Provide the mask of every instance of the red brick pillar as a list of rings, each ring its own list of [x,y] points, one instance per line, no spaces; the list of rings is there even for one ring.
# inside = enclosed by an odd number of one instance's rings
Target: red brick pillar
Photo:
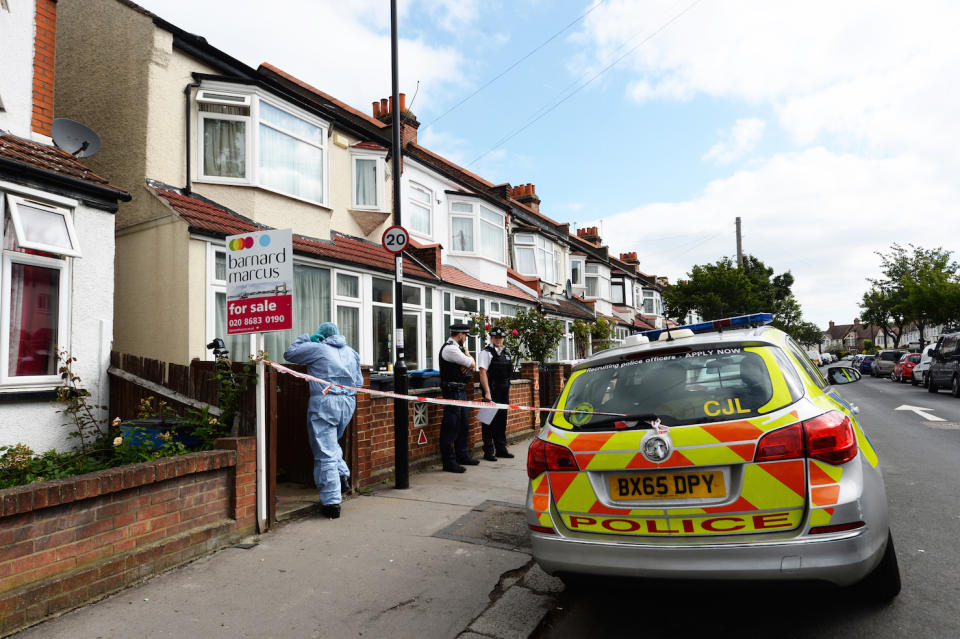
[[[254,437],[228,437],[215,440],[214,449],[223,449],[236,451],[237,457],[237,463],[234,469],[232,516],[236,520],[238,532],[247,528],[255,529],[257,516],[256,511],[257,490],[256,473],[256,441]]]
[[[354,442],[354,447],[356,451],[355,465],[351,481],[355,487],[365,485],[371,474],[371,434],[370,429],[373,421],[372,416],[372,396],[365,393],[356,393],[356,406],[352,425]],[[370,388],[371,369],[364,367],[362,371],[364,388]]]
[[[520,378],[530,380],[530,397],[523,403],[528,406],[538,408],[540,407],[539,396],[539,363],[526,362],[521,365],[520,374]],[[539,413],[531,410],[530,415],[530,428],[534,430],[538,429],[540,422]]]

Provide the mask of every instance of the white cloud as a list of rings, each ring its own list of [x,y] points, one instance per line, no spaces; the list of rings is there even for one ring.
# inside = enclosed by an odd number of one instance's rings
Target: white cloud
[[[954,145],[943,133],[960,133],[955,114],[960,107],[960,87],[948,81],[960,62],[960,48],[955,46],[954,27],[960,19],[960,4],[946,0],[930,0],[906,4],[899,2],[812,0],[790,10],[781,3],[764,0],[733,0],[722,2],[701,2],[616,67],[633,75],[626,93],[640,102],[653,99],[686,100],[700,94],[775,106],[785,129],[802,144],[811,144],[824,134],[843,135],[885,152],[908,146],[952,156]],[[671,0],[612,0],[593,12],[586,20],[577,41],[592,43],[597,68],[613,61],[689,5]]]
[[[766,126],[765,121],[755,118],[746,118],[737,120],[732,128],[722,136],[722,140],[714,145],[702,158],[706,161],[722,165],[728,164],[738,159],[747,153],[753,150],[762,137]]]
[[[139,4],[179,27],[204,37],[214,46],[253,67],[268,62],[362,111],[371,113],[371,102],[391,94],[391,52],[388,10],[382,0],[352,0],[348,2],[304,2],[300,0],[274,0],[268,7],[255,0],[234,0],[230,4],[230,13],[248,17],[242,20],[223,19],[223,3],[211,0],[139,0]],[[463,87],[465,59],[455,47],[433,44],[422,36],[411,38],[401,33],[399,50],[400,90],[412,97],[419,79],[420,87],[416,106],[423,110],[444,99],[451,87]],[[469,11],[438,0],[436,4],[448,5],[446,16],[463,24],[472,16]],[[397,8],[401,18],[415,9],[412,2],[402,0]]]
[[[955,226],[953,213],[960,189],[940,182],[937,168],[916,158],[870,159],[814,148],[798,153],[777,155],[759,167],[710,183],[699,198],[687,202],[650,204],[603,219],[603,236],[612,253],[637,250],[643,270],[675,279],[683,277],[693,264],[711,263],[726,255],[735,255],[734,219],[741,216],[744,252],[755,255],[778,273],[790,270],[796,278],[794,289],[808,319],[825,326],[828,320],[849,321],[858,314],[858,300],[867,287],[865,277],[879,275],[876,250],[887,250],[892,242],[905,239],[930,249],[943,244],[943,229]]]

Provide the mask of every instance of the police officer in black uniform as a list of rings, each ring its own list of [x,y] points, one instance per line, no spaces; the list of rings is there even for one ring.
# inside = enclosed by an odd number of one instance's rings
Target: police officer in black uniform
[[[466,385],[471,382],[476,363],[463,346],[467,339],[469,327],[466,323],[456,322],[450,326],[450,337],[441,348],[438,358],[442,393],[445,399],[453,399],[466,400]],[[479,461],[471,457],[468,449],[469,411],[467,407],[444,405],[442,422],[439,436],[443,470],[448,472],[461,473],[465,472],[465,465],[477,465]]]
[[[478,355],[478,369],[484,399],[498,403],[509,403],[510,381],[513,370],[513,362],[509,351],[503,346],[506,333],[502,327],[496,326],[489,331],[491,344],[487,345]],[[506,431],[507,409],[500,409],[490,424],[482,424],[482,432],[484,459],[488,461],[497,461],[498,457],[511,458],[515,456],[507,451]]]

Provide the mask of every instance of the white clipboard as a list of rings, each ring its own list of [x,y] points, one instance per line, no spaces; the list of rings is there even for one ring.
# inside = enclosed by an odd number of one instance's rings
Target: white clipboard
[[[493,406],[485,407],[478,410],[477,417],[480,422],[486,425],[489,425],[495,417],[499,409]]]

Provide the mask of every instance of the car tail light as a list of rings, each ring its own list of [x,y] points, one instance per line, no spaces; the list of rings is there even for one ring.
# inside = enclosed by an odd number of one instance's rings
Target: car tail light
[[[837,465],[845,463],[856,457],[858,450],[855,434],[849,417],[837,411],[831,411],[813,419],[803,422],[808,456],[827,463]]]
[[[580,471],[579,467],[573,453],[567,448],[538,438],[531,443],[528,450],[527,468],[528,476],[532,479],[547,471]]]
[[[769,461],[802,457],[804,453],[803,431],[801,423],[793,425],[770,432],[760,439],[754,461]]]
[[[547,534],[556,534],[556,532],[553,528],[536,525],[528,524],[528,528],[532,531]]]
[[[846,463],[856,457],[858,450],[855,434],[849,417],[837,411],[831,411],[812,419],[770,432],[762,437],[758,443],[755,461],[769,461],[804,457],[805,456],[835,465]]]
[[[863,521],[857,521],[840,524],[814,527],[809,530],[809,534],[825,534],[857,529],[866,525]]]

